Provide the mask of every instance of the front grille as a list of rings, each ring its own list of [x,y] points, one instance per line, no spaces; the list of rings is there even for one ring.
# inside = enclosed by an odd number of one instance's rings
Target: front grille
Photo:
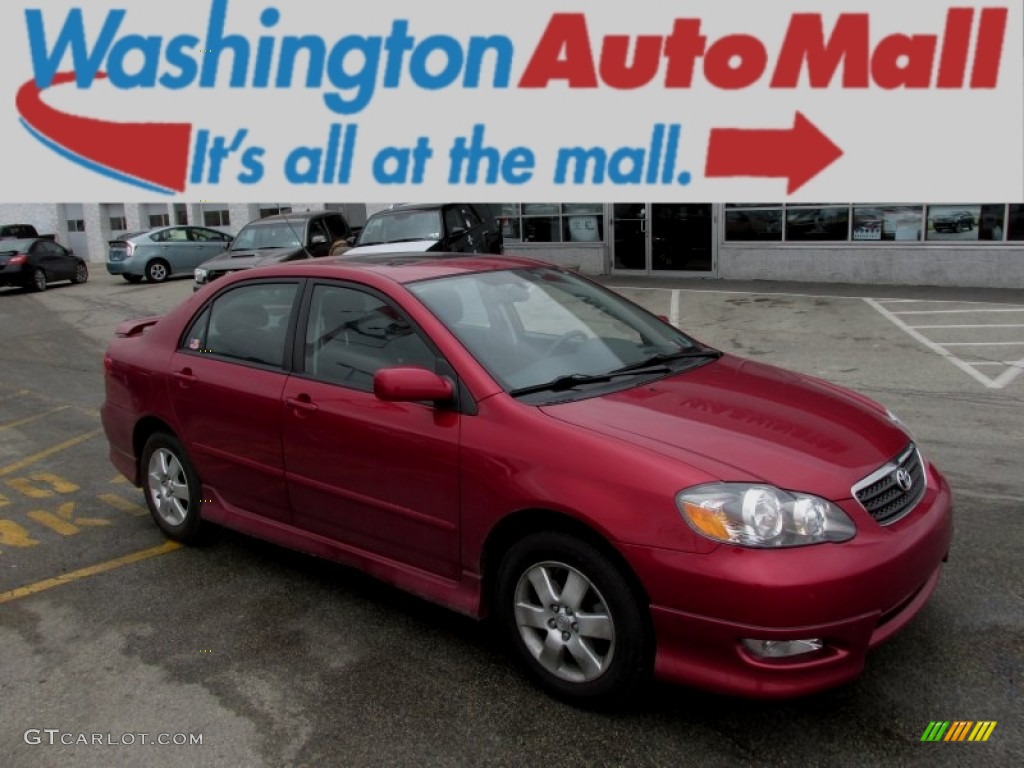
[[[899,456],[854,486],[853,493],[864,508],[876,521],[883,525],[888,525],[896,522],[911,512],[924,495],[927,487],[923,464],[915,445],[911,443]],[[904,473],[909,476],[910,482],[908,488],[901,487],[899,479]]]

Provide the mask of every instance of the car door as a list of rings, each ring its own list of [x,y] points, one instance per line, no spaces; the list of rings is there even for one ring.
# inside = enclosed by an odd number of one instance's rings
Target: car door
[[[181,265],[184,269],[193,270],[201,264],[221,254],[230,243],[230,237],[215,230],[202,227],[187,227],[190,245],[187,254],[182,260]]]
[[[433,369],[438,359],[435,351],[392,301],[359,285],[321,281],[310,290],[305,323],[297,335],[296,372],[285,384],[283,427],[284,457],[294,524],[363,551],[453,579],[459,576],[459,446],[460,414],[453,409],[415,403],[385,403],[376,398],[372,390],[373,373],[382,368],[398,365],[416,365]]]
[[[63,247],[50,241],[42,240],[37,242],[34,248],[36,252],[38,261],[45,271],[49,280],[60,280],[73,278],[75,259]]]
[[[220,292],[197,314],[171,360],[169,390],[171,405],[205,486],[211,488],[227,504],[254,514],[282,521],[290,520],[281,443],[281,400],[288,374],[284,364],[300,283],[296,281],[267,281],[257,280]]]

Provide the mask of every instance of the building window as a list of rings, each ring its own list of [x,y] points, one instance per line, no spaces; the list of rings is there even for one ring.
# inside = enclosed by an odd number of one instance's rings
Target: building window
[[[183,226],[188,224],[187,206],[182,203],[175,203],[173,207],[174,210],[175,224],[179,226]]]
[[[150,227],[154,227],[170,226],[170,215],[165,213],[163,214],[149,214],[149,223]]]
[[[125,231],[128,229],[127,224],[126,217],[122,216],[112,216],[109,220],[111,231]]]
[[[1007,240],[1024,240],[1024,213],[1019,205],[989,204],[936,205],[798,204],[726,204],[725,209],[725,240],[729,242],[758,241],[814,242],[854,242],[860,244],[887,242],[1003,242]]]
[[[269,207],[259,207],[259,218],[264,218],[275,215],[292,213],[292,208],[289,206],[273,206]]]
[[[206,226],[222,226],[226,227],[230,226],[230,217],[228,209],[203,209],[203,221]]]
[[[924,217],[924,206],[856,206],[854,209],[852,239],[859,242],[904,241],[922,241]]]
[[[729,206],[725,212],[725,233],[727,241],[782,241],[783,224],[782,207],[763,209],[745,206]]]
[[[1024,240],[1024,204],[1014,204],[1009,206],[1009,210],[1007,232],[1007,239],[1013,241],[1020,241]]]
[[[67,232],[85,232],[85,221],[82,219],[76,219],[72,220],[67,220]]]
[[[795,206],[787,206],[785,236],[786,241],[849,241],[849,206],[826,206],[820,205],[815,207]]]
[[[505,203],[498,206],[497,217],[505,241],[518,242],[546,242],[585,243],[600,242],[604,241],[604,226],[603,203],[580,204],[537,203],[529,204]]]

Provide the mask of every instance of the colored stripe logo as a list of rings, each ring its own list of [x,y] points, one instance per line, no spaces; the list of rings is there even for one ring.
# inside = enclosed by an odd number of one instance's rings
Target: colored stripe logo
[[[921,737],[921,742],[984,742],[988,740],[997,725],[997,721],[931,721]]]

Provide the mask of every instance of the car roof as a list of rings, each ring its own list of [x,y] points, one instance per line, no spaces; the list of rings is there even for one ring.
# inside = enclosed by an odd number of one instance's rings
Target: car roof
[[[393,204],[386,208],[374,212],[371,216],[383,215],[405,211],[422,210],[436,210],[448,205],[472,205],[468,203],[451,203],[446,202],[442,203],[409,203]]]
[[[317,210],[315,211],[306,211],[276,214],[252,220],[248,222],[245,226],[267,222],[278,222],[286,220],[305,220],[314,217],[333,214],[336,215],[343,215],[336,211]]]
[[[296,277],[354,277],[353,272],[368,272],[400,284],[404,284],[429,279],[475,273],[527,268],[554,267],[550,264],[528,258],[491,255],[472,255],[452,253],[394,252],[350,257],[343,254],[338,256],[303,260],[262,267],[254,275],[247,270],[238,274],[247,274],[251,277],[277,275],[286,275]]]

